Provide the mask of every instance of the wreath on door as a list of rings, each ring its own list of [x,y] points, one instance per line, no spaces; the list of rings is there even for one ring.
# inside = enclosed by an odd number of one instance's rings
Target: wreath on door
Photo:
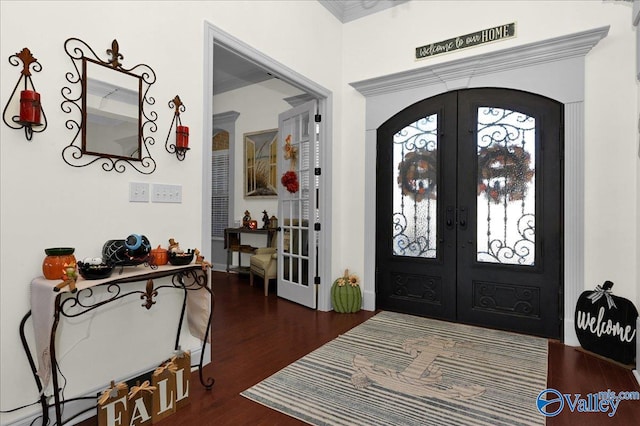
[[[512,200],[522,200],[527,194],[527,185],[532,179],[535,174],[535,170],[530,168],[531,157],[529,153],[519,146],[492,146],[481,148],[478,153],[478,181],[477,194],[485,194],[488,200],[498,203],[506,197]]]
[[[436,199],[437,195],[436,187],[437,177],[437,151],[420,150],[407,153],[402,161],[398,165],[399,174],[397,181],[404,195],[412,197],[416,202],[420,202],[425,199]]]

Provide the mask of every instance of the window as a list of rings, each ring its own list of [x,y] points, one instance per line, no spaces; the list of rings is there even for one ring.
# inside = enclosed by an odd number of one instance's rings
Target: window
[[[224,229],[228,227],[229,219],[229,133],[225,131],[220,131],[215,133],[212,141],[212,184],[211,209],[212,237],[219,238],[224,238]]]

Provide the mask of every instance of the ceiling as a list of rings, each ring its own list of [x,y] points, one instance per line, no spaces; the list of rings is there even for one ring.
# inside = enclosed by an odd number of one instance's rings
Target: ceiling
[[[215,95],[265,81],[275,77],[267,70],[223,47],[216,44],[214,48],[213,91]],[[405,3],[410,0],[316,0],[343,23],[349,22],[374,13]]]
[[[268,71],[247,60],[235,53],[215,43],[214,48],[213,75],[213,87],[214,95],[216,95],[274,78]]]
[[[346,23],[363,17],[407,2],[408,0],[317,0],[320,4],[326,8],[337,18],[343,23]]]

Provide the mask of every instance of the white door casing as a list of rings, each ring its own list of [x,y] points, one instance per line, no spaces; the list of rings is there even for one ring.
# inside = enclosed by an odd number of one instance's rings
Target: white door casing
[[[320,166],[323,172],[320,178],[323,190],[318,199],[320,215],[325,218],[329,218],[332,210],[331,190],[332,186],[331,161],[332,156],[333,94],[329,90],[247,44],[209,22],[204,21],[204,53],[203,90],[204,94],[203,109],[203,144],[208,147],[212,130],[213,94],[213,81],[214,45],[218,44],[278,76],[282,80],[302,90],[318,101],[318,113],[323,117],[319,126],[323,138],[319,148],[320,154]],[[331,220],[326,220],[318,237],[318,273],[321,283],[318,288],[317,309],[323,311],[332,310],[330,292],[331,285],[332,233]],[[202,205],[203,254],[207,258],[211,259],[209,238],[211,231],[211,160],[210,156],[203,156]]]
[[[523,45],[352,83],[350,85],[366,97],[365,172],[365,192],[373,195],[365,198],[365,268],[362,282],[375,282],[375,223],[376,129],[385,121],[399,111],[419,100],[457,89],[484,87],[500,87],[521,90],[546,96],[565,104],[564,205],[564,291],[563,295],[564,311],[564,342],[569,345],[579,345],[574,328],[573,309],[580,294],[584,289],[584,226],[585,222],[584,201],[584,110],[585,88],[585,56],[598,42],[608,34],[609,26],[605,26]],[[364,288],[364,309],[375,310],[375,287]]]

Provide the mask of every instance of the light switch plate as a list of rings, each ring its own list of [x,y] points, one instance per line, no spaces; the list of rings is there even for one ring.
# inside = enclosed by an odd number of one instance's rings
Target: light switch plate
[[[149,183],[129,182],[129,202],[149,202]]]
[[[155,203],[182,203],[182,189],[181,185],[157,184],[152,185],[151,201]]]

